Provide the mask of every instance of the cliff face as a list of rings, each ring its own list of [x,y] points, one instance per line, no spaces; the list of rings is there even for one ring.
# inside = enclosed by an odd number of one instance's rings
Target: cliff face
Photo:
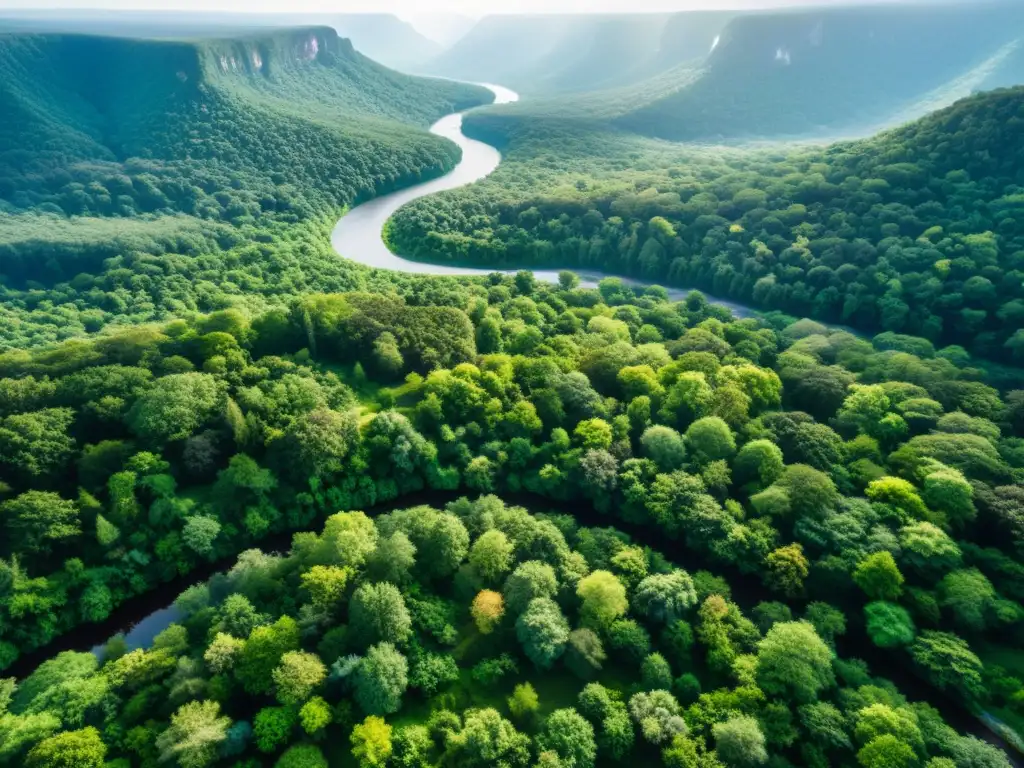
[[[455,149],[424,129],[449,112],[490,102],[492,94],[485,88],[400,74],[364,57],[330,27],[308,27],[221,38],[162,40],[67,34],[0,34],[0,199],[22,209],[126,215],[168,209],[206,216],[208,197],[228,189],[249,189],[289,183],[311,196],[342,203],[452,164]],[[234,217],[246,204],[232,207]]]
[[[622,119],[621,126],[665,139],[708,140],[756,137],[831,135],[874,129],[890,121],[914,117],[947,104],[977,89],[1016,82],[1022,70],[1014,53],[1024,35],[1024,4],[983,2],[963,5],[819,9],[811,11],[762,13],[736,17],[719,33],[718,41],[703,63],[703,77]]]
[[[331,27],[308,27],[220,39],[180,40],[135,39],[73,34],[0,34],[0,153],[48,151],[60,153],[63,157],[109,159],[133,153],[147,154],[149,136],[188,128],[177,123],[201,123],[215,104],[251,105],[338,122],[366,119],[386,119],[424,127],[450,110],[487,102],[489,93],[482,89],[415,78],[390,70],[361,55]]]

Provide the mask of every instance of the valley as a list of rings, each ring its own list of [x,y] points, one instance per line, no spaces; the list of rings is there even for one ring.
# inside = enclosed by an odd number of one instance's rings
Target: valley
[[[1015,768],[1024,754],[1024,467],[1024,67],[1024,11],[1006,0],[700,10],[692,3],[650,12],[611,1],[598,12],[515,13],[491,0],[473,18],[383,4],[368,13],[317,13],[272,3],[258,12],[0,9],[0,767],[53,768],[599,768],[626,763],[684,768]]]
[[[463,115],[457,114],[443,118],[431,128],[431,132],[451,140],[459,146],[462,154],[458,165],[442,177],[375,198],[345,213],[332,231],[331,245],[340,256],[371,267],[411,273],[449,275],[491,275],[495,270],[411,260],[394,253],[385,236],[388,220],[404,205],[440,192],[457,189],[484,179],[496,170],[501,161],[500,153],[487,143],[468,138],[462,130]],[[587,270],[578,271],[581,286],[595,289],[603,278],[616,278],[633,287],[643,287],[644,283],[633,278]],[[752,308],[708,295],[708,300],[717,305],[727,307],[737,318],[753,314]],[[518,100],[518,94],[500,86],[488,85],[495,95],[495,104],[508,104]],[[535,278],[550,283],[558,283],[559,269],[530,269]],[[673,299],[682,301],[690,291],[682,288],[669,288],[666,294]]]

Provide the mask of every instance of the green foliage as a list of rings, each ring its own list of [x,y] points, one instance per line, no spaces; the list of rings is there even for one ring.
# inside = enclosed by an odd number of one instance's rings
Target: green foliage
[[[182,439],[194,433],[211,419],[217,410],[223,406],[223,390],[214,376],[202,373],[181,373],[159,378],[151,390],[138,400],[127,416],[128,423],[134,433],[143,440],[159,446],[169,441]]]
[[[891,734],[884,734],[872,740],[859,750],[857,754],[857,759],[862,768],[910,768],[917,764],[917,758],[912,748]]]
[[[877,600],[894,600],[900,596],[904,579],[898,568],[890,552],[878,552],[867,557],[858,564],[853,574],[853,579],[869,598]]]
[[[107,749],[95,727],[88,727],[78,731],[67,731],[40,741],[27,755],[26,765],[35,768],[102,768]]]
[[[757,683],[767,693],[782,696],[798,703],[810,703],[821,691],[834,683],[831,659],[831,652],[808,622],[783,622],[773,626],[757,646]]]
[[[538,597],[531,600],[516,622],[516,634],[526,656],[539,668],[548,670],[562,654],[569,637],[569,626],[557,603],[547,598]]]
[[[391,644],[383,642],[369,648],[365,656],[359,662],[355,676],[355,700],[366,713],[379,715],[392,713],[400,709],[402,697],[408,685],[408,663],[405,657]]]
[[[529,738],[518,731],[493,708],[468,710],[462,728],[451,734],[446,741],[446,755],[457,765],[478,768],[496,762],[515,768],[525,768],[530,758]]]
[[[224,275],[242,254],[258,255],[262,237],[280,237],[288,225],[316,221],[356,201],[447,170],[458,160],[456,147],[421,130],[452,109],[477,105],[489,99],[484,88],[407,77],[365,59],[329,27],[275,32],[229,40],[180,41],[172,45],[111,37],[9,35],[0,49],[0,67],[10,85],[0,96],[6,114],[17,115],[0,134],[4,150],[0,163],[0,199],[12,217],[0,233],[4,264],[13,291],[4,308],[2,342],[39,344],[95,331],[121,316],[140,322],[196,309],[221,310],[239,297]],[[276,254],[263,253],[245,269],[247,289],[271,297],[282,293],[277,277],[287,271],[287,290],[322,281],[321,287],[354,286],[360,280],[312,237],[299,249],[292,242]],[[32,280],[49,296],[45,311],[35,315],[27,303]],[[94,62],[88,77],[60,63],[74,58]],[[80,304],[66,293],[72,281],[90,299]],[[306,257],[313,255],[333,276],[318,275]],[[155,265],[164,260],[177,263],[167,272]],[[71,163],[79,169],[73,178],[62,171]],[[136,287],[123,288],[130,275]]]
[[[361,723],[355,726],[350,737],[353,755],[363,768],[382,768],[386,763],[392,752],[392,727],[379,717],[370,715]]]
[[[1015,134],[1006,121],[1019,107],[1013,90],[975,96],[933,116],[872,139],[811,150],[720,152],[690,146],[668,147],[607,129],[588,106],[560,104],[507,107],[469,118],[467,131],[506,146],[505,165],[483,185],[407,206],[390,225],[391,239],[405,253],[432,260],[468,262],[495,267],[506,265],[593,264],[660,283],[696,286],[765,308],[845,322],[873,332],[888,331],[886,350],[946,362],[931,345],[900,344],[907,333],[971,347],[983,354],[1009,360],[1020,345],[1011,319],[1021,298],[1017,288],[1005,289],[1000,277],[1014,273],[1020,233],[1004,223],[1016,194],[1002,170],[1014,162],[1005,150]],[[1000,203],[966,229],[958,226],[957,201],[967,198]],[[882,413],[872,428],[880,434],[897,434],[908,427],[900,414]],[[954,143],[961,151],[926,160],[926,152]],[[830,397],[821,397],[807,411],[828,416]],[[650,222],[658,218],[668,221],[676,236],[669,238]],[[807,380],[806,390],[828,394],[818,380]],[[985,163],[970,160],[976,148],[991,159]],[[853,221],[847,212],[860,205],[865,214]],[[799,114],[801,109],[779,110],[773,102],[772,113]],[[716,99],[715,92],[700,90],[701,100]],[[676,93],[693,94],[674,78]],[[691,127],[694,121],[679,119],[670,125]],[[578,108],[583,113],[574,121],[564,117]],[[574,187],[563,182],[569,174],[580,180]],[[740,124],[762,125],[763,115]],[[980,129],[980,125],[1001,126],[1001,131]],[[907,210],[917,218],[896,219]],[[552,144],[563,151],[553,160]]]
[[[557,591],[558,583],[554,570],[548,564],[537,561],[528,561],[519,565],[506,580],[503,591],[509,610],[516,614],[521,614],[533,599],[553,597]]]
[[[51,408],[29,413],[12,414],[0,420],[0,466],[17,475],[29,478],[44,478],[60,471],[66,464],[74,447],[74,439],[68,434],[73,418],[73,411],[66,408]]]
[[[401,593],[394,585],[385,583],[361,585],[353,594],[349,608],[349,622],[355,641],[365,647],[379,642],[400,643],[406,640],[411,631],[412,620]]]
[[[644,739],[654,744],[663,744],[672,740],[674,736],[687,734],[687,726],[681,715],[679,704],[669,692],[662,690],[657,690],[647,693],[643,692],[634,694],[629,700],[628,708]]]
[[[647,577],[638,584],[633,598],[634,604],[638,610],[652,620],[668,624],[682,618],[696,603],[697,597],[690,575],[680,569],[667,574],[655,574]]]
[[[253,727],[256,745],[261,752],[272,753],[288,742],[296,722],[296,714],[293,709],[286,707],[265,707],[256,714]]]
[[[275,768],[327,768],[328,762],[318,746],[307,744],[299,744],[288,749],[275,764]]]
[[[789,597],[794,597],[802,593],[805,580],[809,573],[809,566],[800,544],[793,544],[784,547],[780,547],[769,553],[765,559],[765,581],[772,588]]]
[[[305,702],[299,711],[299,722],[305,732],[315,738],[321,735],[326,727],[332,722],[332,713],[329,705],[322,697],[316,696]]]
[[[227,730],[231,724],[230,718],[220,715],[220,706],[216,701],[189,702],[180,708],[171,716],[170,727],[157,738],[155,746],[160,752],[160,758],[162,762],[173,761],[185,768],[201,768],[213,764],[217,757],[217,751],[227,735]]]
[[[733,468],[739,482],[755,482],[766,487],[770,485],[781,476],[784,467],[782,451],[774,444],[767,440],[753,440],[743,445],[734,461]]]
[[[278,700],[283,706],[303,704],[315,689],[325,680],[327,671],[321,660],[314,654],[296,651],[290,651],[283,655],[279,664],[272,673]]]
[[[606,626],[624,614],[628,607],[626,588],[615,575],[607,571],[598,570],[592,572],[578,582],[576,592],[582,603],[580,611],[584,621],[596,627]]]
[[[331,744],[348,735],[358,714],[397,715],[390,764],[588,761],[589,745],[540,743],[547,728],[526,703],[514,722],[462,709],[493,693],[503,698],[529,677],[546,712],[563,708],[587,681],[600,679],[611,687],[578,702],[602,761],[647,760],[655,744],[673,765],[739,763],[748,758],[711,751],[716,727],[741,716],[756,719],[768,760],[847,761],[904,720],[857,733],[858,713],[878,703],[904,714],[911,705],[831,647],[845,631],[853,644],[872,641],[965,701],[1016,704],[1016,678],[978,660],[1019,630],[1023,594],[1014,537],[1021,515],[1015,487],[1014,398],[980,382],[1005,382],[955,351],[943,356],[908,338],[863,339],[818,324],[774,316],[736,320],[695,293],[681,301],[618,280],[568,291],[522,278],[498,275],[478,281],[397,281],[393,292],[303,296],[290,313],[274,309],[252,319],[234,310],[44,350],[0,355],[1,418],[64,408],[72,413],[61,471],[40,476],[0,467],[3,524],[14,531],[14,509],[41,550],[9,534],[0,553],[0,663],[109,613],[123,600],[218,557],[243,552],[234,566],[176,601],[184,616],[144,650],[109,645],[105,662],[65,660],[26,677],[0,718],[0,762],[22,765],[33,748],[58,733],[96,728],[110,760],[157,761],[173,714],[184,704],[216,702],[226,723],[217,758],[245,761],[258,749],[277,756],[300,738]],[[162,447],[142,436],[131,442],[133,416],[177,388],[159,382],[190,374],[214,385],[219,406]],[[402,509],[407,494],[466,486],[468,467],[483,458],[489,486],[552,512],[536,515],[493,496]],[[370,353],[388,327],[406,362],[430,374],[411,374],[383,398]],[[744,595],[718,569],[758,578],[787,600],[744,613],[731,597]],[[952,737],[914,705],[924,746],[899,730],[920,761],[952,753]],[[907,435],[874,426],[889,414],[925,413],[932,398],[944,413],[968,415],[925,425],[907,417]],[[493,317],[507,354],[476,354],[474,328]],[[731,740],[759,756],[752,730],[740,728]],[[604,529],[584,528],[591,505],[605,516]],[[442,707],[423,740],[421,713]],[[659,454],[654,427],[676,447]],[[431,322],[415,316],[419,309],[446,310]],[[820,402],[803,391],[805,381],[822,386]],[[631,708],[617,690],[644,695]],[[720,448],[696,448],[706,431]],[[255,549],[266,536],[280,555]],[[864,610],[868,637],[854,618]]]
[[[597,755],[597,747],[592,725],[579,714],[574,708],[554,710],[546,719],[544,732],[538,737],[537,743],[540,750],[550,750],[557,755],[562,765],[574,766],[578,768],[593,768]]]
[[[509,711],[515,719],[521,722],[529,721],[537,712],[539,708],[539,701],[537,693],[529,682],[516,685],[511,696],[508,700]]]
[[[55,493],[39,491],[28,491],[0,505],[0,512],[3,516],[10,539],[9,549],[14,553],[20,552],[31,555],[48,554],[57,546],[67,543],[81,534],[81,525],[78,510],[73,502],[63,499]]]
[[[285,655],[298,650],[300,641],[299,628],[294,620],[287,616],[283,616],[272,625],[255,627],[243,646],[235,673],[247,691],[253,694],[270,693],[274,685],[274,672]]]
[[[491,530],[484,533],[476,540],[470,550],[469,561],[479,576],[487,583],[493,584],[508,572],[512,564],[513,547],[504,533],[498,530]]]
[[[890,648],[909,645],[913,641],[916,634],[916,628],[910,615],[904,608],[892,603],[881,601],[876,601],[865,606],[867,631],[872,641],[877,645],[884,648]]]
[[[730,459],[736,451],[736,446],[733,434],[725,421],[718,417],[706,417],[693,422],[685,433],[686,444],[690,452],[696,456],[701,463],[706,463],[722,459]]]
[[[982,664],[964,640],[951,633],[932,631],[923,631],[916,639],[910,649],[914,661],[931,682],[941,689],[950,689],[958,692],[968,699],[974,699],[983,695],[983,685],[981,677]]]
[[[768,755],[765,745],[765,738],[757,719],[747,716],[734,716],[724,722],[715,724],[712,730],[715,742],[715,749],[719,758],[725,765],[739,767],[760,765],[767,761]]]

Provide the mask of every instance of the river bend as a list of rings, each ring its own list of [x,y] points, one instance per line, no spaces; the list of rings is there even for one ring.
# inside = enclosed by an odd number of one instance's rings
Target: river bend
[[[497,271],[509,274],[515,271],[452,266],[410,260],[392,252],[383,239],[383,228],[390,217],[402,206],[423,197],[469,185],[490,175],[501,164],[502,155],[497,149],[483,142],[468,137],[462,132],[463,113],[453,113],[441,119],[430,129],[433,134],[447,138],[462,149],[462,158],[455,168],[443,176],[376,198],[351,209],[337,223],[331,235],[331,242],[335,251],[344,258],[372,267],[419,274],[452,275],[487,275]],[[619,277],[627,284],[638,287],[652,285],[656,283],[596,271],[567,267],[580,276],[583,287],[594,287],[604,277]],[[518,101],[518,94],[502,86],[480,83],[494,93],[494,104],[505,104]],[[756,312],[750,307],[704,294],[710,302],[727,307],[737,317],[748,317]],[[537,279],[552,283],[557,282],[558,270],[532,270]],[[666,288],[671,300],[682,300],[692,289]]]

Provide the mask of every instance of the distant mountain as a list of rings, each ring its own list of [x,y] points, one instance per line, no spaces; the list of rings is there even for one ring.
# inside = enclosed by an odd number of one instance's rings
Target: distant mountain
[[[342,36],[351,39],[357,51],[384,65],[404,71],[413,70],[440,54],[444,47],[421,34],[410,24],[391,14],[377,13],[362,14],[324,13],[249,13],[154,11],[63,10],[58,14],[50,11],[0,9],[0,31],[97,34],[158,39],[227,37],[268,28],[331,26]]]
[[[465,36],[477,24],[477,19],[457,14],[440,13],[414,14],[403,14],[404,18],[421,34],[445,48],[450,47]]]
[[[1014,1],[943,5],[880,6],[750,14],[731,19],[703,64],[702,76],[618,119],[618,127],[666,139],[714,141],[753,138],[840,136],[862,133],[919,116],[946,105],[974,91],[1024,82],[1024,3]]]
[[[423,68],[425,72],[455,78],[497,82],[529,95],[555,94],[593,91],[624,86],[641,81],[687,61],[701,61],[711,50],[715,40],[734,13],[698,12],[673,14],[628,14],[501,16],[485,17],[457,43]]]

